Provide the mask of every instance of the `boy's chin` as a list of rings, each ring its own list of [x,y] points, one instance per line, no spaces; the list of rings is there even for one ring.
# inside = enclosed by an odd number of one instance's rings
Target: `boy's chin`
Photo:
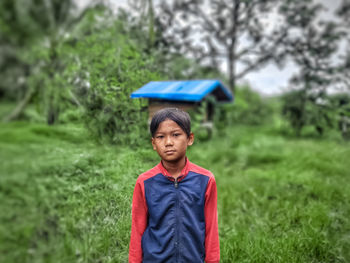
[[[170,162],[178,162],[184,158],[184,156],[163,156],[161,157],[163,161]]]

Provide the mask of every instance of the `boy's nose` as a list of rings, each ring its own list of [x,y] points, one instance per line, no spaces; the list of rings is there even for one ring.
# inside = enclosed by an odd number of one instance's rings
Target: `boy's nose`
[[[173,145],[173,142],[170,136],[167,136],[166,139],[166,143],[165,141],[166,145]]]

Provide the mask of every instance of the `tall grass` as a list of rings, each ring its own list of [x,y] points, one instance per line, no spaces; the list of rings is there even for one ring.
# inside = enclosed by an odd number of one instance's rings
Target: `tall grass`
[[[350,188],[347,183],[350,175],[348,163],[350,152],[349,146],[337,141],[332,141],[287,139],[263,129],[243,127],[238,127],[207,145],[207,149],[196,148],[192,153],[199,164],[210,166],[216,175],[219,191],[219,205],[221,246],[223,262],[348,262],[350,258],[349,218],[350,214]]]
[[[130,230],[130,212],[133,187],[137,176],[157,163],[158,158],[149,145],[134,150],[124,147],[97,145],[89,139],[83,128],[77,125],[49,127],[39,124],[19,123],[1,124],[0,133],[0,221],[0,262],[127,262],[128,246]],[[191,161],[213,171],[216,177],[218,188],[219,227],[222,262],[350,262],[350,173],[349,169],[350,145],[337,140],[301,139],[285,138],[267,127],[254,127],[238,126],[225,130],[207,142],[197,142],[190,148],[188,155]]]

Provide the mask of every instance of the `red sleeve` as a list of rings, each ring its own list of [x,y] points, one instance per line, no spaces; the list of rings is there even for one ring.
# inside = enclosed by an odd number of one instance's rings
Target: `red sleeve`
[[[134,191],[133,195],[132,208],[132,218],[131,233],[129,249],[129,263],[142,263],[142,254],[141,239],[144,232],[147,226],[147,218],[148,210],[145,198],[144,191],[143,181],[137,180]]]
[[[213,176],[211,176],[208,182],[208,185],[206,190],[205,199],[205,223],[206,227],[205,232],[206,232],[205,237],[205,253],[206,251],[205,262],[208,263],[218,263],[220,260],[220,250],[218,228],[218,224],[217,201],[217,189],[215,180]]]

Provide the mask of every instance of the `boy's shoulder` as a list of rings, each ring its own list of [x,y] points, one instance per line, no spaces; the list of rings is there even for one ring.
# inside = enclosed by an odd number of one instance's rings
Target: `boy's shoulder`
[[[160,173],[160,171],[158,167],[158,165],[156,165],[156,166],[139,175],[137,179],[137,182],[142,182]]]
[[[204,168],[189,161],[188,166],[188,172],[192,172],[203,175],[207,176],[215,180],[215,178],[212,172]],[[157,165],[143,173],[138,176],[137,181],[138,182],[140,183],[156,175],[161,173],[160,164],[157,164]]]
[[[212,172],[202,167],[191,162],[189,162],[189,171],[190,171],[200,174],[207,176],[214,179],[214,176]]]

